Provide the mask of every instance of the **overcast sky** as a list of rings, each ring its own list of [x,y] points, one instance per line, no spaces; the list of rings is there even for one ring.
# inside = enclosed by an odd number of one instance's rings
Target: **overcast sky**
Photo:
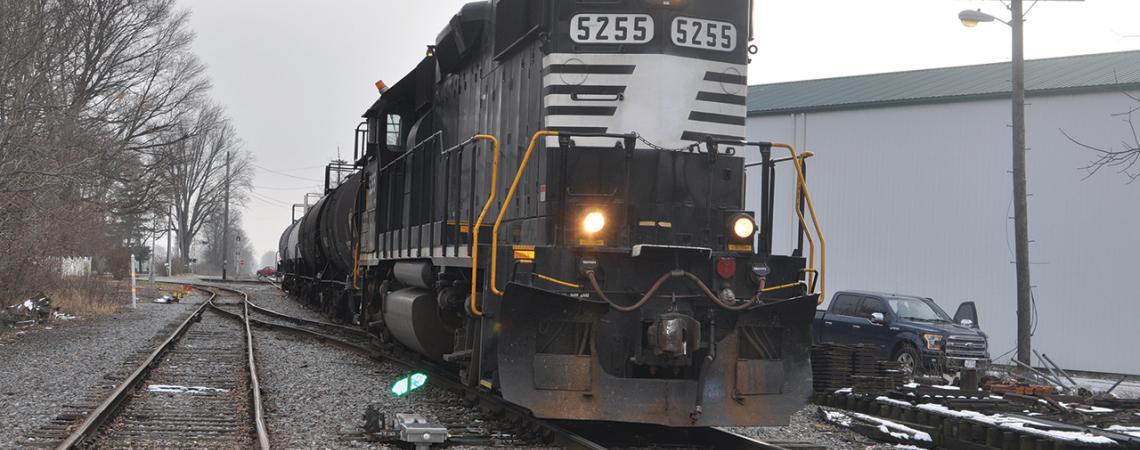
[[[425,48],[465,0],[181,0],[193,13],[191,25],[196,32],[195,52],[207,64],[214,86],[213,97],[226,107],[256,165],[255,191],[244,211],[245,227],[258,254],[276,250],[278,238],[290,219],[290,205],[301,201],[305,192],[318,191],[325,164],[339,153],[352,157],[353,134],[361,113],[377,98],[373,82],[383,79],[392,85],[423,57]],[[1009,14],[999,1],[930,0],[756,0],[757,53],[749,70],[751,84],[939,67],[1009,61],[1009,28],[997,23],[965,29],[955,17],[961,9],[980,9],[1003,18]],[[1084,2],[1042,1],[1029,13],[1026,31],[1026,57],[1037,58],[1140,49],[1140,0],[1089,0]]]

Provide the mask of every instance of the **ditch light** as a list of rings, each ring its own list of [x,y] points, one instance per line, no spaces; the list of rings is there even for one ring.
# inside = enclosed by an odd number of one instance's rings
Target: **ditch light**
[[[411,392],[419,389],[426,385],[428,378],[427,374],[419,373],[415,373],[399,379],[393,384],[390,390],[393,395],[397,397],[401,397]]]

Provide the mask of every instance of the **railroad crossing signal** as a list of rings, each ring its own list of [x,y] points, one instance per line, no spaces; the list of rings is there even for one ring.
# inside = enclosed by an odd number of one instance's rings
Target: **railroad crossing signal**
[[[426,374],[420,373],[415,373],[399,379],[392,386],[390,390],[394,396],[401,397],[426,385],[428,377]]]

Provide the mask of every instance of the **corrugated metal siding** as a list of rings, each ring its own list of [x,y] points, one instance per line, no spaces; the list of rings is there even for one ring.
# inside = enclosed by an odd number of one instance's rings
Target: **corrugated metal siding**
[[[906,103],[925,103],[1007,95],[1010,91],[1010,63],[991,64],[944,68],[750,86],[748,94],[748,115],[763,115],[814,110],[835,109]],[[1119,86],[1140,87],[1140,51],[1124,52],[1045,59],[1028,61],[1026,67],[1026,85],[1029,95],[1085,89],[1112,89]]]
[[[1015,346],[1016,307],[1012,247],[1010,160],[1009,101],[992,100],[749,118],[749,139],[793,142],[818,154],[809,163],[809,183],[828,239],[829,289],[885,290],[933,297],[952,315],[959,302],[974,299],[981,307],[983,329],[992,336],[994,357]],[[1130,136],[1127,125],[1109,114],[1125,111],[1134,103],[1120,93],[1090,93],[1032,99],[1029,109],[1029,171],[1032,272],[1040,324],[1033,344],[1065,366],[1093,370],[1140,373],[1140,359],[1119,350],[1115,343],[1140,342],[1140,277],[1135,276],[1140,246],[1140,187],[1109,171],[1085,181],[1081,168],[1093,156],[1065,139],[1060,129],[1092,145],[1111,146]],[[780,214],[784,221],[777,229],[776,250],[785,252],[793,245],[794,227],[790,214]],[[791,177],[785,173],[781,177],[780,211],[790,211]],[[758,185],[750,187],[749,199],[758,199]]]

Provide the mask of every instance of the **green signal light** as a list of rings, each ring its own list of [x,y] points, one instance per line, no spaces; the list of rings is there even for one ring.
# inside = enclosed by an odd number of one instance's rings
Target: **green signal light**
[[[392,386],[391,389],[392,394],[397,397],[401,397],[426,385],[428,378],[427,374],[419,373],[415,373],[397,380]]]

